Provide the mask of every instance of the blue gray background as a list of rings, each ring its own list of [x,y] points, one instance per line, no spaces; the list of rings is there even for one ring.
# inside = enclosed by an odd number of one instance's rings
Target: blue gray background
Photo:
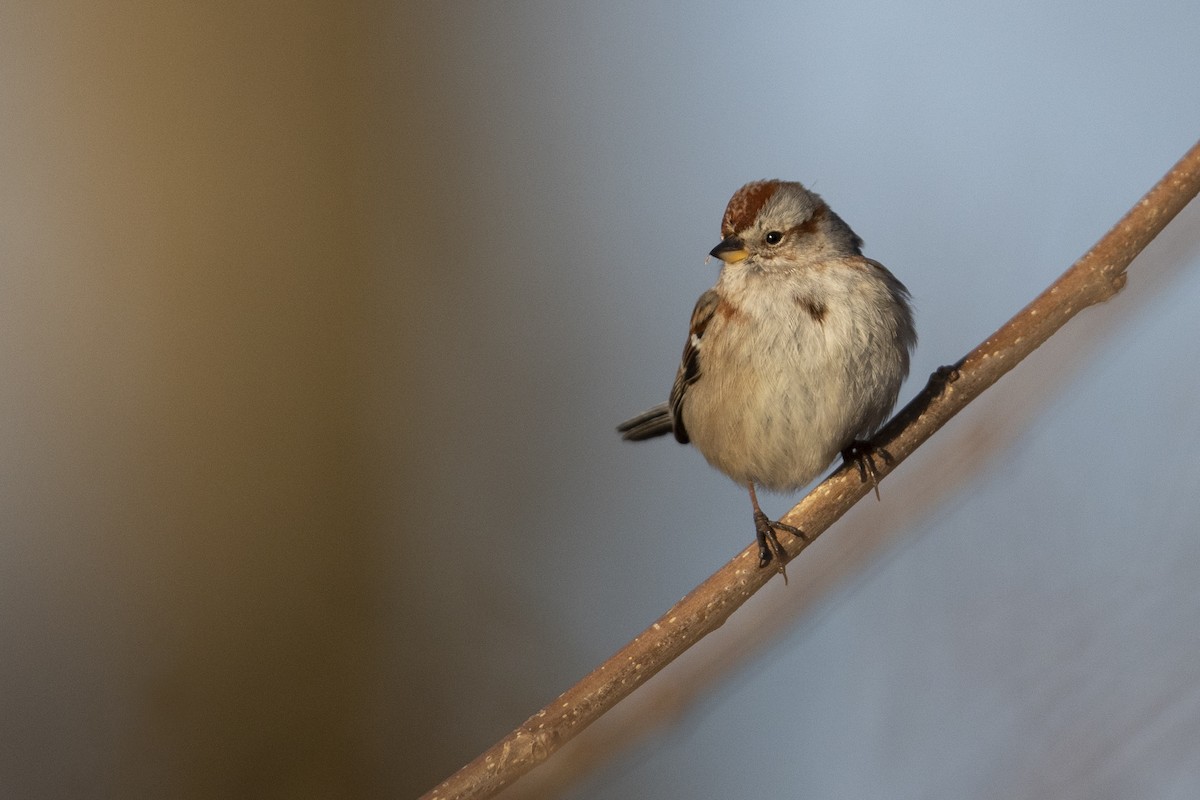
[[[288,6],[45,3],[6,10],[0,35],[0,626],[1,788],[6,796],[416,796],[483,750],[609,655],[752,539],[746,496],[687,447],[620,443],[612,426],[667,394],[693,302],[717,274],[706,260],[728,195],[748,179],[797,178],[821,193],[914,293],[921,341],[902,401],[1000,325],[1092,245],[1200,136],[1200,6],[1190,2],[1017,4],[555,3],[313,3]],[[1200,211],[1189,207],[1132,268],[1127,292],[1079,318],[884,482],[882,503],[865,502],[714,635],[510,793],[512,797],[1194,797],[1200,789],[1200,492],[1197,342],[1200,331]],[[798,497],[768,497],[767,511],[781,515]]]

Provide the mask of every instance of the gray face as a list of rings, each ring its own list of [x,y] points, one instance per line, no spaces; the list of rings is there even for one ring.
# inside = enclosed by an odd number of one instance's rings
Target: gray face
[[[728,205],[722,227],[726,243],[733,237],[742,247],[725,247],[733,257],[725,260],[734,264],[743,257],[751,259],[745,266],[754,265],[769,269],[773,264],[788,262],[791,266],[812,259],[861,254],[861,241],[839,217],[831,211],[821,198],[796,182],[762,181],[745,185],[733,197]]]

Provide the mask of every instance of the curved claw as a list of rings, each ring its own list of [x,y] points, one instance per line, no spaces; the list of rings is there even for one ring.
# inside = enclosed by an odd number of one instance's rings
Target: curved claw
[[[759,553],[759,567],[764,568],[774,560],[778,562],[778,570],[784,577],[785,583],[787,582],[786,565],[788,558],[785,550],[777,538],[776,531],[781,530],[808,542],[808,538],[799,528],[777,521],[771,521],[762,511],[756,511],[754,516]]]
[[[870,483],[878,500],[880,500],[879,483],[880,478],[874,459],[877,454],[883,459],[884,463],[890,465],[895,460],[885,449],[876,447],[869,441],[855,440],[840,453],[845,464],[854,463],[860,475],[860,480],[864,483]]]

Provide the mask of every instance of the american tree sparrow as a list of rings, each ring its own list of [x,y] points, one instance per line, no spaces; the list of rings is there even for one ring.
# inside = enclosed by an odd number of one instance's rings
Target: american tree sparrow
[[[861,255],[862,240],[815,194],[796,182],[769,180],[746,184],[733,195],[723,217],[720,243],[709,253],[724,262],[715,286],[700,297],[692,314],[689,335],[668,401],[618,426],[624,439],[637,441],[672,433],[679,443],[693,443],[709,463],[749,490],[762,568],[777,554],[781,571],[785,555],[774,530],[804,536],[797,528],[769,520],[758,505],[756,486],[778,492],[797,491],[808,484],[838,456],[857,462],[862,479],[877,484],[869,438],[888,418],[908,369],[916,337],[907,288],[881,264]]]

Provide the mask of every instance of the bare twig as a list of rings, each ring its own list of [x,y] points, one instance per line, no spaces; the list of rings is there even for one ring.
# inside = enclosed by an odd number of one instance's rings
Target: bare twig
[[[924,389],[876,437],[875,444],[890,453],[891,463],[878,463],[881,477],[887,474],[964,407],[1039,346],[1081,310],[1111,298],[1125,285],[1128,264],[1199,191],[1200,187],[1200,146],[1198,142],[1096,245],[1028,306],[952,367],[937,371]],[[663,616],[585,678],[425,796],[426,800],[481,798],[490,796],[557,751],[562,745],[724,621],[776,573],[757,568],[757,546],[750,546],[681,600]],[[852,467],[838,470],[797,504],[783,520],[805,531],[807,538],[786,541],[787,556],[794,557],[871,490]]]
[[[1065,349],[1060,345],[1052,358],[1042,358],[1007,379],[1001,392],[990,392],[975,402],[974,425],[957,425],[948,439],[945,432],[923,447],[922,470],[911,465],[891,478],[890,497],[903,498],[904,503],[857,504],[840,523],[843,533],[798,564],[789,590],[777,594],[711,637],[663,670],[667,680],[650,681],[564,746],[555,757],[497,795],[508,800],[558,797],[606,763],[686,720],[690,709],[792,630],[826,597],[900,536],[913,534],[930,515],[974,483],[994,460],[1025,433],[1039,413],[1072,382],[1116,329],[1138,316],[1200,251],[1200,235],[1192,233],[1175,237],[1176,246],[1170,253],[1159,249],[1153,262],[1148,251],[1140,255],[1137,292],[1131,282],[1118,308],[1080,318],[1060,340],[1071,342]],[[1193,209],[1182,212],[1195,232],[1200,213]]]

